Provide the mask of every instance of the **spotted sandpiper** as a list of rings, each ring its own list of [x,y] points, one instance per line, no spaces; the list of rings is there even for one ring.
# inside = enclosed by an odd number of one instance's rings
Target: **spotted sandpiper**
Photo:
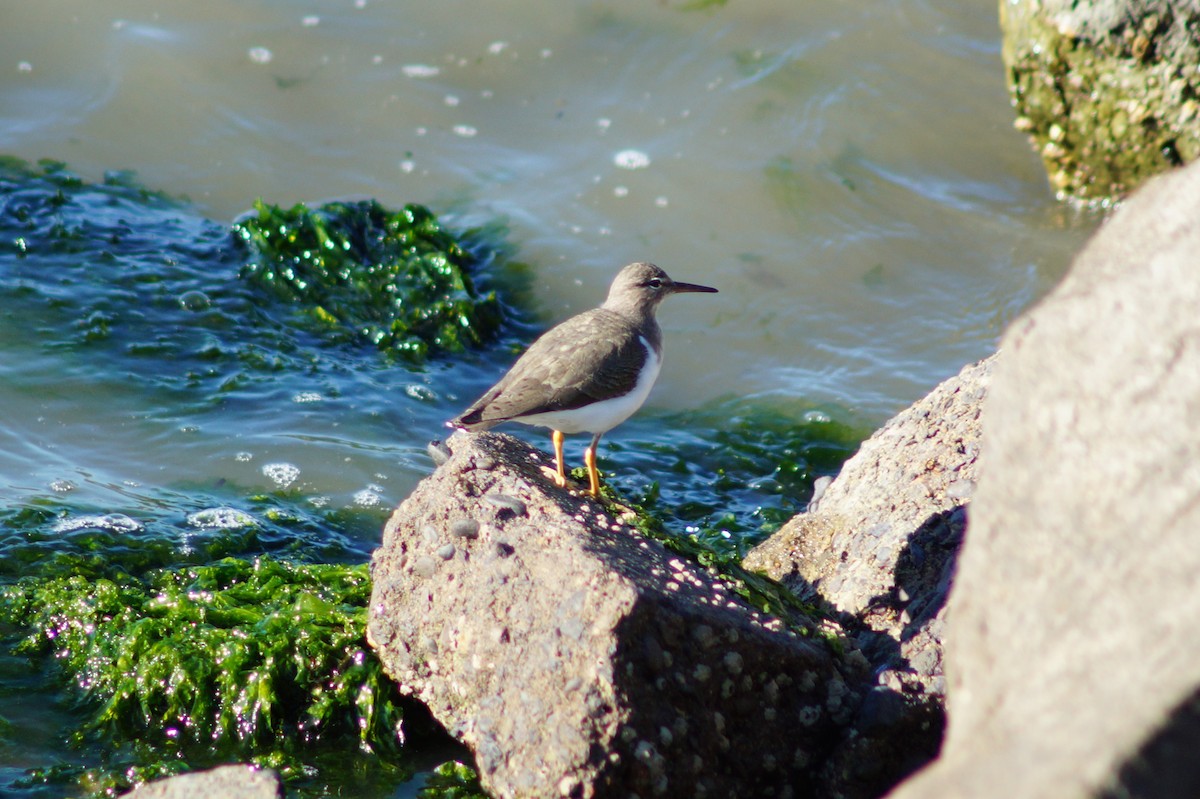
[[[590,431],[594,435],[585,453],[591,496],[599,495],[599,476],[596,467],[596,449],[601,436],[630,417],[645,402],[662,364],[662,333],[654,315],[658,305],[669,294],[691,292],[717,292],[716,288],[674,281],[661,269],[653,264],[638,262],[624,267],[617,275],[602,306],[566,320],[539,337],[496,385],[447,426],[479,432],[508,421],[551,428],[556,460],[556,484],[566,486],[563,452],[564,435]]]

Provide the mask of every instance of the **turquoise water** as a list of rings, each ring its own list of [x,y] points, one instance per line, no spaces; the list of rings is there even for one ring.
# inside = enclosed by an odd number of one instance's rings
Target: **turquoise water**
[[[679,279],[717,286],[721,294],[674,297],[661,310],[667,362],[648,407],[602,442],[601,467],[627,496],[655,495],[671,526],[734,549],[802,506],[813,475],[836,470],[855,439],[991,348],[1006,324],[1053,285],[1093,225],[1056,205],[1035,156],[1010,123],[993,2],[796,3],[791,0],[742,0],[688,11],[681,3],[435,4],[419,8],[376,2],[69,2],[8,7],[0,31],[0,154],[63,160],[93,186],[110,170],[135,170],[137,184],[170,196],[146,198],[135,188],[85,193],[68,219],[88,232],[78,249],[33,247],[10,225],[0,245],[0,491],[6,580],[38,556],[96,540],[167,541],[186,553],[251,517],[258,551],[348,561],[366,559],[389,512],[432,467],[424,449],[449,419],[495,381],[534,331],[599,302],[618,267],[631,260],[654,260]],[[428,204],[455,229],[494,225],[501,264],[524,263],[497,280],[515,320],[490,347],[407,367],[366,347],[324,342],[266,314],[237,276],[241,262],[228,228],[258,197],[282,205],[356,196]],[[17,731],[0,737],[0,776],[83,756],[61,746],[70,702],[55,692],[27,694],[40,677],[5,659],[1,710]],[[583,441],[572,441],[567,456],[580,465]]]

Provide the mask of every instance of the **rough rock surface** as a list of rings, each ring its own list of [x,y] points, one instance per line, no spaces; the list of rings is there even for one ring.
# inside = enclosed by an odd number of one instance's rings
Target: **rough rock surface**
[[[855,723],[856,732],[835,755],[832,768],[857,771],[859,783],[888,787],[887,780],[921,766],[936,754],[942,737],[944,681],[941,656],[945,606],[966,521],[966,505],[974,492],[980,444],[981,411],[996,356],[966,367],[889,422],[862,445],[816,502],[749,554],[744,565],[780,580],[800,596],[818,601],[833,611],[875,668],[881,690],[870,695]]]
[[[746,556],[745,567],[767,572],[801,596],[827,602],[853,627],[855,621],[889,638],[891,651],[872,661],[893,670],[888,677],[919,693],[943,694],[940,648],[945,603],[966,519],[965,507],[975,489],[977,460],[980,450],[980,417],[996,356],[967,367],[888,422],[860,447],[816,502]],[[890,645],[877,640],[875,649]]]
[[[145,784],[124,795],[128,799],[281,799],[283,795],[282,784],[276,772],[247,765],[227,765],[206,771],[190,773],[164,779]]]
[[[368,633],[390,675],[473,750],[484,787],[497,797],[778,797],[814,795],[811,772],[845,731],[857,700],[843,664],[821,636],[800,635],[744,603],[723,579],[671,553],[618,520],[595,501],[552,487],[536,465],[539,452],[508,435],[458,433],[448,441],[450,457],[395,511],[373,560],[374,589]]]
[[[1200,637],[1194,632],[1200,605],[1200,164],[1147,184],[1100,229],[1057,290],[1011,327],[1004,338],[985,417],[986,452],[951,599],[946,644],[949,728],[941,758],[895,793],[896,799],[1133,796],[1200,796],[1200,699]]]
[[[1095,202],[1120,198],[1148,178],[1200,156],[1200,76],[1195,67],[1200,61],[1200,5],[1192,0],[1006,0],[999,5],[1004,38],[1003,53],[1010,90],[1018,114],[1016,127],[1029,133],[1042,156],[1052,185],[1060,194]]]

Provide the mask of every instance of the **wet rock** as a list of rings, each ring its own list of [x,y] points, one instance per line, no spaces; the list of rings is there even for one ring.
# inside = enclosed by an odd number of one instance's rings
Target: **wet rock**
[[[1005,333],[985,420],[987,448],[950,602],[945,654],[950,673],[948,737],[939,760],[896,792],[897,799],[945,797],[1179,797],[1200,795],[1200,768],[1194,755],[1200,734],[1200,639],[1193,632],[1200,610],[1200,545],[1200,271],[1200,166],[1194,165],[1150,182],[1113,216],[1085,248],[1060,286]]]
[[[868,678],[861,659],[843,658],[811,626],[799,632],[745,604],[728,583],[643,537],[593,500],[555,488],[541,472],[529,446],[509,436],[486,433],[451,437],[448,463],[423,482],[392,516],[374,558],[369,638],[402,691],[419,698],[448,729],[473,750],[484,786],[496,797],[800,797],[814,793],[813,772],[844,733]],[[478,538],[457,538],[455,557],[442,561],[420,531],[427,526],[443,530],[464,516],[480,521]],[[526,507],[524,515],[484,498],[498,494],[516,498]],[[496,462],[490,471],[470,468],[484,452]]]
[[[204,771],[180,775],[144,784],[124,795],[129,799],[283,799],[282,784],[277,772],[248,765],[227,765]]]

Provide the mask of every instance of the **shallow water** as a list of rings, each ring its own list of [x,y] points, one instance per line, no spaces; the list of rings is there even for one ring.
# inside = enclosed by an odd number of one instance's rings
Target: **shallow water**
[[[112,169],[134,169],[142,185],[191,198],[187,227],[208,216],[216,237],[258,197],[277,204],[372,196],[388,206],[424,202],[458,228],[504,221],[513,256],[529,265],[536,316],[542,326],[599,303],[615,270],[631,260],[653,260],[678,279],[718,286],[721,294],[674,297],[661,310],[667,353],[662,376],[645,410],[605,439],[600,463],[627,492],[661,479],[668,503],[694,503],[692,517],[719,516],[709,503],[722,455],[710,443],[750,407],[787,418],[873,428],[966,363],[989,354],[1005,325],[1056,282],[1093,224],[1056,204],[1036,156],[1011,125],[992,0],[798,3],[793,0],[741,0],[691,10],[677,2],[399,4],[367,1],[60,2],[8,4],[0,28],[0,154],[61,160],[91,181]],[[144,529],[204,530],[189,520],[261,492],[282,496],[313,517],[304,534],[318,539],[336,526],[340,548],[360,558],[376,543],[382,518],[431,467],[424,449],[441,425],[496,379],[512,356],[505,345],[407,370],[356,353],[329,353],[321,370],[286,370],[276,379],[226,392],[181,380],[172,362],[53,345],[71,336],[17,301],[0,316],[0,497],[8,508],[43,505],[67,520],[122,514]],[[17,268],[9,250],[0,250],[0,270],[10,282]],[[87,287],[61,286],[64,303]],[[752,491],[737,512],[749,514],[757,500]],[[261,517],[264,506],[235,508]]]
[[[21,4],[8,10],[0,34],[0,153],[61,159],[87,178],[118,168],[135,169],[144,185],[191,197],[200,213],[226,223],[260,197],[283,204],[350,196],[375,196],[388,205],[423,201],[461,225],[507,219],[516,256],[531,265],[537,311],[546,324],[599,302],[615,269],[632,259],[652,259],[682,279],[719,286],[721,295],[676,297],[662,309],[668,357],[649,410],[682,410],[736,395],[783,407],[827,407],[864,424],[876,425],[966,363],[989,353],[1005,324],[1056,281],[1088,227],[1055,204],[1035,156],[1011,126],[992,2],[808,3],[756,0],[689,12],[678,4],[614,3],[507,4],[502,8],[450,2],[420,8],[375,2],[122,3]],[[207,419],[201,431],[135,389],[48,357],[8,352],[60,389],[52,400],[13,384],[6,392],[8,459],[0,470],[0,491],[43,490],[52,479],[154,482],[200,470],[270,485],[257,471],[265,461],[294,461],[313,490],[343,501],[374,484],[387,505],[403,496],[426,466],[419,446],[452,414],[500,375],[503,363],[435,364],[422,377],[345,375],[337,401],[297,402],[299,394],[257,397],[241,411]],[[429,417],[389,419],[388,387],[429,397]]]

